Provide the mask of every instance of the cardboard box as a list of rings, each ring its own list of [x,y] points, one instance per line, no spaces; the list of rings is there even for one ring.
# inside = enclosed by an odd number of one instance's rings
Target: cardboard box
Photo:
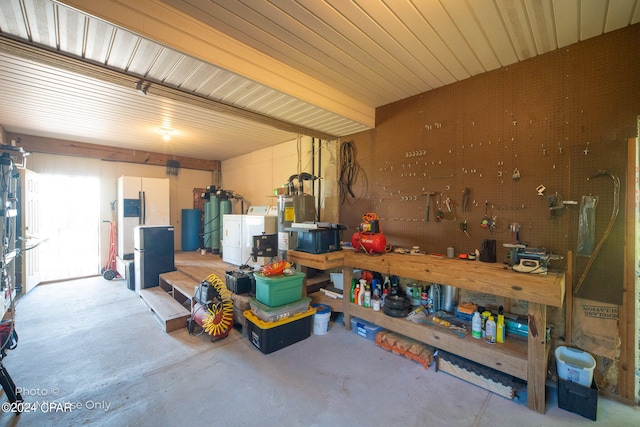
[[[577,414],[594,421],[596,420],[597,414],[598,395],[599,391],[594,378],[590,387],[586,387],[577,383],[572,382],[558,378],[558,407]]]

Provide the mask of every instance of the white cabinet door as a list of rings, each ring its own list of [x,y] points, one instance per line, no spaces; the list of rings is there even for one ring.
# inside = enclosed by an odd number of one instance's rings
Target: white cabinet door
[[[159,178],[141,178],[140,188],[143,194],[145,204],[143,209],[144,219],[143,221],[144,225],[170,225],[169,191],[170,191],[169,179]]]
[[[141,191],[141,177],[121,176],[118,181],[118,187],[119,195],[124,199],[138,199],[139,195],[139,191]]]
[[[222,254],[223,261],[236,265],[240,265],[245,261],[241,259],[242,257],[242,215],[230,214],[225,214],[223,217]]]
[[[117,223],[118,239],[118,256],[122,258],[132,258],[134,247],[133,241],[134,227],[141,225],[170,225],[170,188],[169,179],[163,178],[151,178],[127,176],[121,176],[118,180],[118,219]],[[124,199],[132,199],[139,200],[140,212],[140,217],[124,217]],[[122,272],[119,273],[124,276]]]

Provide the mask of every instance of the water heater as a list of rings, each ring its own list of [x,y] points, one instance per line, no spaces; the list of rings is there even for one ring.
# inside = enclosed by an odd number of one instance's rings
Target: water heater
[[[301,195],[280,195],[278,198],[278,256],[282,259],[287,259],[287,252],[290,248],[289,241],[295,242],[297,237],[295,232],[284,231],[291,226],[293,222],[298,223],[306,221],[316,221],[315,199],[313,195],[303,194]]]

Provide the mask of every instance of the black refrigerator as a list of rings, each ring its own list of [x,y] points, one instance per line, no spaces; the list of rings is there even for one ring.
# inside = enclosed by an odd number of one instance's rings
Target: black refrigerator
[[[142,289],[153,287],[159,285],[159,274],[175,270],[174,255],[174,226],[138,226],[134,228],[134,254],[135,276],[135,288],[138,293]]]

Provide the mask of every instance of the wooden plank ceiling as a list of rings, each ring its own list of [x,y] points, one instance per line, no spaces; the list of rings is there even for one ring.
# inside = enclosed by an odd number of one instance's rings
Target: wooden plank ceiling
[[[29,135],[202,159],[224,160],[306,135],[333,140],[375,126],[375,108],[640,22],[640,0],[295,0],[59,0],[0,0],[0,124],[12,135]],[[170,129],[171,139],[165,142],[162,129]]]

